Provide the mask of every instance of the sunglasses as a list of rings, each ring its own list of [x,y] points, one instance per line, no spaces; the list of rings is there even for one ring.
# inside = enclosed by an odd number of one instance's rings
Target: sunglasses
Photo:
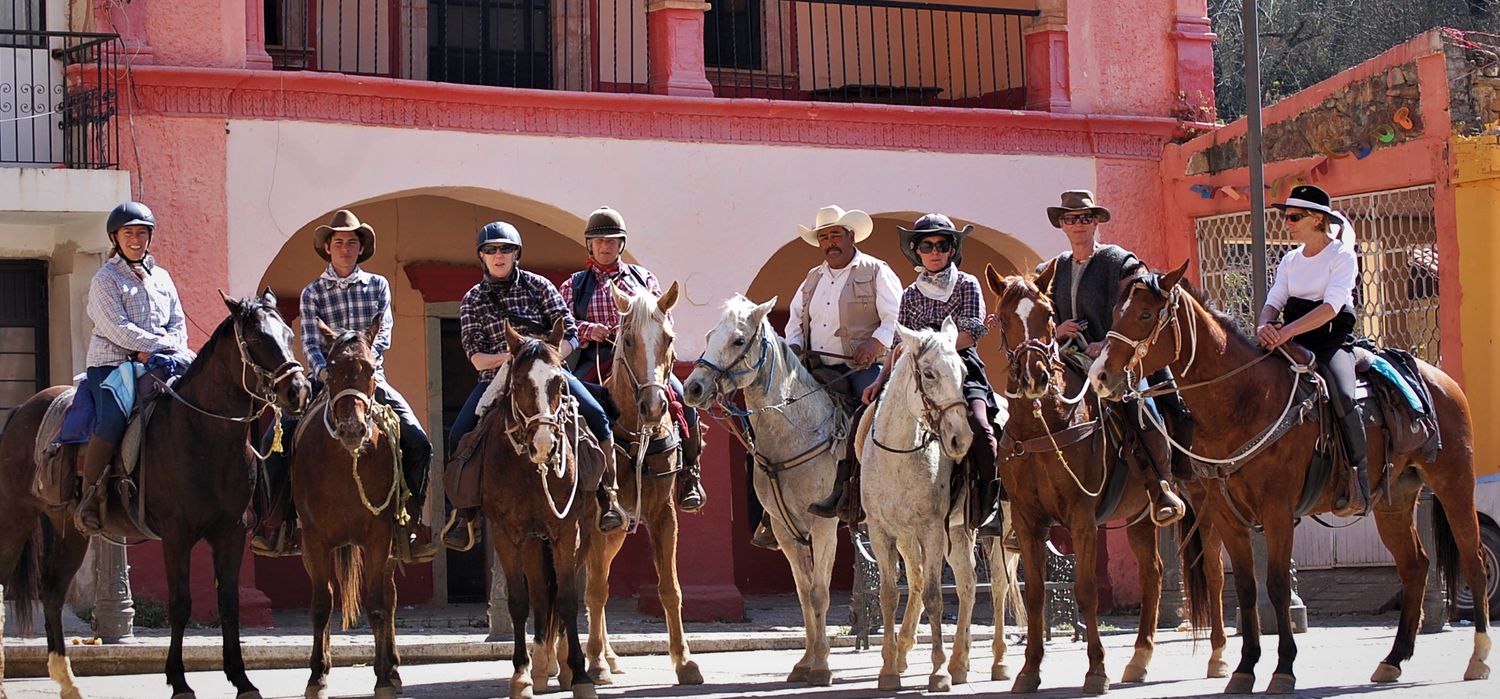
[[[954,251],[954,245],[949,241],[943,240],[934,242],[926,241],[920,243],[915,247],[919,252],[924,254],[931,253],[935,251],[939,253],[948,253]]]
[[[1095,214],[1079,214],[1077,215],[1065,215],[1060,217],[1060,221],[1065,224],[1090,224],[1095,222],[1096,218]]]
[[[1303,213],[1288,213],[1282,217],[1288,222],[1295,223],[1305,218],[1311,217],[1313,214]]]
[[[485,245],[480,248],[480,252],[485,255],[506,254],[514,254],[519,248],[514,245],[504,244],[502,245]]]

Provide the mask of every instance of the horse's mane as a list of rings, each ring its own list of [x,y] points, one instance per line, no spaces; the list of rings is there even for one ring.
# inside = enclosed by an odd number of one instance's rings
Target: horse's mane
[[[1035,275],[1024,276],[1020,275],[1012,275],[1004,278],[1005,288],[996,300],[996,308],[1004,306],[1007,301],[1028,292],[1047,307],[1049,315],[1052,308],[1052,302],[1050,297],[1046,292],[1035,285]]]
[[[562,357],[547,341],[532,338],[532,341],[525,342],[518,348],[509,348],[513,354],[512,359],[513,366],[522,361],[540,360],[552,366],[557,367],[562,365]]]
[[[1202,293],[1191,281],[1184,277],[1176,284],[1204,309],[1219,331],[1223,333],[1225,341],[1235,341],[1252,348],[1259,350],[1260,344],[1242,329],[1236,320],[1219,309],[1209,300]],[[1157,271],[1147,271],[1127,280],[1127,285],[1139,282],[1154,294],[1163,299],[1168,299],[1168,291],[1161,288],[1160,282],[1164,273]]]
[[[357,344],[358,345],[368,346],[363,333],[355,330],[344,330],[339,333],[326,351],[326,355],[331,359],[334,355],[342,353],[347,351]]]
[[[205,358],[212,356],[220,341],[233,344],[234,324],[239,321],[252,319],[260,310],[267,310],[279,314],[274,306],[258,296],[252,295],[239,300],[238,310],[232,312],[219,324],[199,351],[196,358],[189,366],[188,370],[178,381],[177,386],[179,390],[186,387],[197,375],[203,372],[208,364]],[[225,340],[226,335],[229,339]]]

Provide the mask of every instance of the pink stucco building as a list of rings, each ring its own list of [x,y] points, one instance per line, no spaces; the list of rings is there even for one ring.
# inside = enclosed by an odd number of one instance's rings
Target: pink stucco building
[[[605,203],[624,213],[632,233],[626,256],[685,287],[676,315],[681,357],[695,357],[723,299],[737,292],[785,304],[815,256],[794,234],[825,203],[870,211],[878,226],[866,250],[896,262],[895,226],[936,210],[977,227],[965,263],[1021,271],[1066,248],[1042,211],[1066,188],[1092,188],[1116,215],[1104,234],[1159,265],[1189,256],[1191,239],[1166,223],[1161,161],[1164,146],[1212,100],[1211,34],[1202,0],[946,0],[945,4],[840,0],[401,0],[3,0],[0,14],[0,87],[0,170],[0,275],[38,292],[0,302],[0,410],[81,370],[87,331],[82,296],[105,248],[104,213],[129,196],[147,201],[161,220],[154,251],[176,278],[195,328],[210,328],[223,311],[215,289],[242,295],[267,286],[289,300],[323,268],[309,248],[313,229],[338,208],[351,208],[378,231],[379,252],[365,267],[393,280],[397,323],[387,371],[437,438],[473,381],[455,342],[457,299],[475,277],[470,241],[478,226],[494,218],[516,222],[527,238],[527,266],[555,276],[581,267],[583,218]],[[739,617],[744,593],[791,589],[784,561],[746,543],[754,523],[743,463],[720,433],[712,435],[704,473],[712,502],[703,514],[685,519],[680,556],[690,617]],[[484,597],[483,565],[451,557],[406,571],[403,603]],[[268,605],[304,606],[300,564],[294,559],[247,565],[246,620],[264,619]],[[132,554],[137,595],[161,594],[158,565],[145,547]],[[646,587],[651,574],[644,559],[619,571],[618,593]]]

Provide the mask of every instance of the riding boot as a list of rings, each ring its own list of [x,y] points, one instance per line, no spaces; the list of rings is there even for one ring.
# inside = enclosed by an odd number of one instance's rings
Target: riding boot
[[[686,513],[698,512],[706,503],[707,495],[701,484],[701,469],[700,462],[703,445],[702,438],[701,422],[694,420],[690,430],[683,437],[681,444],[682,469],[676,476],[676,489],[678,509]]]
[[[252,553],[265,557],[297,556],[301,554],[299,538],[295,530],[296,514],[292,499],[290,481],[290,448],[291,436],[295,434],[297,421],[293,419],[283,419],[283,451],[270,454],[263,462],[265,505],[264,515],[250,543]],[[263,454],[271,452],[275,429],[273,425],[263,436],[259,448]]]
[[[600,447],[604,454],[605,469],[602,479],[596,495],[600,511],[598,527],[601,532],[610,532],[625,525],[625,514],[618,501],[618,492],[616,462],[616,452],[613,439],[601,441]]]
[[[431,448],[424,438],[420,444],[402,444],[402,460],[403,474],[409,495],[406,502],[407,524],[398,526],[396,534],[399,539],[396,551],[399,560],[404,563],[424,563],[432,561],[441,550],[433,540],[431,529],[424,523],[424,514],[427,484],[427,472],[431,455]]]
[[[1005,537],[1005,532],[1003,518],[1002,501],[1007,499],[1001,478],[995,478],[990,484],[985,493],[989,506],[985,518],[978,528],[977,536],[981,538],[986,537]]]
[[[453,551],[462,552],[468,551],[473,548],[477,540],[477,536],[475,524],[480,514],[478,506],[470,508],[454,508],[447,522],[442,529],[440,537],[445,547]]]
[[[1156,404],[1164,417],[1168,433],[1183,449],[1172,449],[1171,454],[1171,475],[1180,482],[1191,481],[1195,479],[1190,456],[1185,452],[1191,449],[1195,432],[1195,420],[1190,410],[1177,393],[1167,393],[1155,397]]]
[[[759,524],[756,529],[751,540],[752,545],[761,548],[774,551],[780,550],[780,545],[773,532],[768,514],[763,512]]]
[[[117,445],[95,434],[84,448],[81,473],[83,483],[80,498],[80,503],[74,517],[75,527],[86,536],[92,536],[101,532],[103,527],[100,510],[106,491],[103,481]]]
[[[1339,417],[1340,432],[1351,469],[1347,493],[1336,501],[1333,514],[1345,517],[1362,516],[1367,513],[1369,505],[1368,464],[1366,434],[1361,414],[1358,409],[1351,409],[1344,415]]]
[[[1153,507],[1150,519],[1158,526],[1167,526],[1176,522],[1186,514],[1186,505],[1173,491],[1171,480],[1171,447],[1164,436],[1156,432],[1155,428],[1148,425],[1140,433],[1140,441],[1146,452],[1142,465],[1151,469],[1145,474],[1148,480],[1155,483],[1147,486],[1148,492],[1152,495]],[[1140,411],[1148,409],[1144,406],[1139,406]]]
[[[810,503],[807,509],[813,515],[825,518],[834,518],[838,517],[839,503],[844,499],[848,487],[854,460],[850,457],[838,460],[836,475],[832,491],[823,499]]]

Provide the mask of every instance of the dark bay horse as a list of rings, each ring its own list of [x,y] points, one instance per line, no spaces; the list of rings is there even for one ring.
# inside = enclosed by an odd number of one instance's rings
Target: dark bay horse
[[[1112,499],[1107,491],[1115,447],[1107,443],[1106,429],[1096,410],[1091,410],[1083,379],[1066,370],[1058,355],[1051,300],[1041,290],[1049,287],[1054,268],[1049,265],[1035,281],[1017,276],[1003,278],[988,265],[985,280],[997,299],[993,305],[1002,349],[1010,360],[1004,392],[1010,404],[1000,458],[1002,478],[1007,485],[1027,580],[1044,580],[1047,553],[1042,546],[1050,524],[1060,523],[1070,531],[1079,561],[1094,561],[1102,500]],[[1134,655],[1120,678],[1123,683],[1144,682],[1152,655],[1162,588],[1162,565],[1157,549],[1157,528],[1148,513],[1152,503],[1139,469],[1130,468],[1108,521],[1126,522],[1129,544],[1138,562],[1142,601]],[[1109,686],[1097,624],[1097,592],[1094,565],[1079,565],[1074,588],[1087,636],[1089,667],[1083,688],[1086,693],[1104,693]],[[1045,650],[1042,624],[1029,624],[1025,663],[1012,688],[1012,692],[1034,692],[1040,685],[1040,664]],[[1212,651],[1207,676],[1224,678],[1229,671],[1221,656],[1226,643],[1221,612],[1212,622]],[[1042,619],[1045,591],[1041,585],[1027,585],[1025,600],[1029,619]]]
[[[212,548],[225,673],[241,699],[257,699],[260,695],[246,674],[239,641],[239,573],[244,550],[247,510],[256,480],[251,431],[257,416],[268,406],[291,412],[302,411],[311,388],[292,352],[293,333],[276,311],[275,298],[268,289],[263,296],[237,300],[223,297],[230,316],[216,328],[185,375],[175,384],[175,399],[161,398],[146,429],[135,475],[144,496],[144,533],[135,527],[115,486],[106,505],[105,532],[114,537],[139,537],[152,532],[162,540],[169,595],[168,604],[172,635],[165,671],[175,699],[189,699],[195,695],[185,680],[183,636],[191,609],[189,586],[190,553],[194,543],[205,539]],[[71,507],[52,508],[31,492],[37,469],[33,456],[37,431],[52,400],[67,388],[58,386],[35,395],[16,410],[0,439],[0,576],[23,614],[39,596],[44,608],[50,676],[61,685],[64,699],[78,697],[67,655],[60,615],[64,597],[89,543],[70,523]]]
[[[1266,430],[1292,411],[1298,377],[1288,354],[1268,353],[1235,328],[1231,320],[1209,310],[1183,281],[1187,264],[1166,274],[1147,274],[1123,282],[1109,343],[1093,368],[1092,382],[1103,397],[1117,398],[1134,389],[1140,377],[1168,365],[1178,380],[1180,394],[1196,417],[1195,460],[1212,465],[1219,477],[1207,479],[1202,508],[1221,537],[1233,563],[1241,617],[1242,657],[1225,691],[1239,694],[1253,689],[1255,665],[1261,654],[1249,523],[1263,526],[1268,550],[1267,589],[1279,627],[1278,660],[1268,693],[1295,692],[1293,666],[1296,650],[1289,617],[1290,561],[1299,498],[1320,429],[1315,419],[1297,423],[1278,439]],[[1400,664],[1411,657],[1420,624],[1429,560],[1419,540],[1413,512],[1423,483],[1431,488],[1438,502],[1437,555],[1451,598],[1460,580],[1476,590],[1486,589],[1474,496],[1473,429],[1467,399],[1455,380],[1434,366],[1420,362],[1421,373],[1432,395],[1443,447],[1430,462],[1418,454],[1386,454],[1384,427],[1368,429],[1369,462],[1394,464],[1389,472],[1371,468],[1371,506],[1382,541],[1395,559],[1402,585],[1402,611],[1393,648],[1372,674],[1371,682],[1393,682],[1401,676]],[[1475,647],[1462,677],[1467,680],[1488,678],[1488,607],[1482,596],[1475,596]],[[1185,568],[1184,576],[1195,623],[1205,612],[1207,591],[1197,571]],[[1343,489],[1342,473],[1317,494],[1309,513],[1329,512]],[[1235,455],[1242,448],[1250,449],[1246,458]]]
[[[665,613],[671,659],[679,684],[701,684],[704,680],[696,662],[691,659],[682,622],[682,596],[677,571],[678,522],[675,504],[676,472],[681,468],[680,448],[646,456],[633,446],[676,431],[669,409],[668,377],[675,360],[673,326],[667,314],[679,299],[679,288],[675,281],[660,299],[645,291],[631,297],[611,285],[620,320],[608,390],[621,415],[615,429],[619,468],[620,502],[650,533],[659,599]],[[630,529],[622,527],[605,534],[592,526],[583,526],[582,554],[587,573],[586,601],[590,628],[587,649],[590,674],[598,684],[612,684],[611,672],[618,672],[616,657],[608,642],[605,611],[609,590],[609,571]],[[585,503],[583,522],[597,521],[597,502],[591,498]]]
[[[571,436],[586,430],[567,390],[566,370],[557,349],[565,332],[559,319],[546,341],[523,337],[507,325],[504,332],[512,358],[496,378],[489,395],[497,396],[486,410],[477,429],[486,431],[482,451],[482,501],[491,541],[506,578],[509,609],[514,630],[513,675],[508,688],[512,699],[530,696],[546,687],[554,661],[560,666],[559,686],[570,687],[574,699],[592,699],[597,695],[586,669],[578,634],[578,596],[576,572],[579,560],[581,513],[595,488],[580,483],[577,452]],[[533,644],[528,648],[525,631],[528,612],[534,613]]]
[[[290,462],[293,498],[301,524],[302,560],[313,588],[310,612],[313,629],[313,646],[310,659],[311,674],[306,693],[307,699],[325,699],[331,662],[329,640],[334,578],[340,587],[342,623],[346,630],[357,617],[363,602],[375,640],[375,699],[393,699],[401,687],[394,627],[397,599],[392,541],[398,516],[405,516],[408,493],[393,446],[399,442],[399,419],[374,400],[376,359],[372,346],[381,329],[381,316],[366,330],[337,333],[318,321],[328,356],[325,396],[314,403],[309,419],[302,421]]]

